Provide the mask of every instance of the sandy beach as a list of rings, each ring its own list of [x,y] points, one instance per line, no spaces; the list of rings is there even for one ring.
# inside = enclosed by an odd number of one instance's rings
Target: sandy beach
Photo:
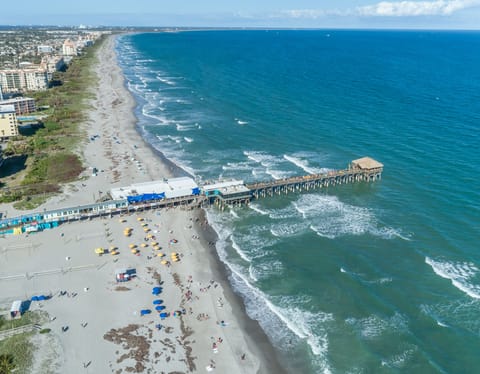
[[[50,300],[31,303],[30,310],[43,310],[47,319],[43,326],[53,330],[48,334],[34,336],[37,347],[32,373],[48,372],[59,373],[127,373],[185,373],[189,372],[258,373],[282,372],[267,338],[256,322],[247,317],[242,303],[229,286],[224,267],[219,261],[214,247],[215,236],[200,210],[182,210],[178,208],[64,224],[58,228],[33,234],[0,238],[1,259],[0,272],[0,302],[5,309],[16,299],[28,300],[34,295],[52,295]],[[63,194],[49,200],[37,210],[88,204],[102,197],[110,188],[175,176],[175,168],[162,160],[152,148],[144,142],[135,127],[134,100],[124,85],[124,77],[117,63],[114,49],[115,37],[109,37],[98,50],[96,99],[91,101],[88,119],[84,125],[85,139],[79,151],[87,168],[79,181],[66,185]],[[136,275],[128,282],[115,282],[115,271],[122,268],[135,269]],[[117,248],[118,254],[96,255],[95,248]],[[11,216],[21,214],[9,206],[1,206]],[[160,295],[152,295],[152,287],[161,287]],[[131,236],[123,235],[126,228],[131,228]],[[149,314],[141,316],[140,310],[151,310]],[[99,170],[96,176],[91,175],[94,167]],[[179,261],[174,261],[173,253],[177,253]],[[132,245],[139,251],[132,254]],[[162,319],[160,313],[170,314]]]

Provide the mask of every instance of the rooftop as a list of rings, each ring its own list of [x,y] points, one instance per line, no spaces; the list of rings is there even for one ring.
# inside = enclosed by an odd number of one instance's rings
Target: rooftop
[[[365,157],[355,160],[353,160],[352,163],[353,167],[355,167],[366,170],[371,169],[383,168],[384,165],[377,161],[369,157]]]
[[[15,109],[14,105],[0,105],[0,113],[15,113]]]

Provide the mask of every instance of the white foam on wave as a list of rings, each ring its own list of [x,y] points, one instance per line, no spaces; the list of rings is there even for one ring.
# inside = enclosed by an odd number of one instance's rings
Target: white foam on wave
[[[177,120],[176,127],[177,131],[189,131],[197,129],[197,126],[193,125],[181,125]]]
[[[261,209],[258,204],[252,203],[248,205],[249,208],[254,211],[262,215],[267,215],[270,214],[266,211]]]
[[[168,78],[160,76],[157,76],[157,79],[161,82],[171,86],[174,86],[175,84],[176,83],[172,80]]]
[[[468,262],[460,262],[436,261],[426,256],[425,262],[432,267],[433,271],[442,278],[448,279],[451,281],[452,285],[472,298],[476,299],[480,299],[480,286],[469,282],[473,278],[479,274],[479,269],[474,263]]]
[[[361,338],[368,340],[377,338],[386,333],[395,333],[408,331],[408,323],[406,317],[397,312],[392,317],[388,318],[382,318],[376,315],[372,315],[368,317],[359,319],[351,317],[345,320],[346,324],[351,326]]]
[[[189,143],[192,143],[194,140],[193,139],[188,137],[184,137],[184,140]]]
[[[323,170],[327,170],[329,169],[325,169],[317,168],[309,166],[309,164],[308,160],[303,160],[297,157],[292,156],[284,154],[283,157],[286,160],[310,174],[319,174],[326,171]]]
[[[243,151],[244,155],[249,159],[259,164],[265,168],[265,173],[269,175],[276,180],[281,179],[288,177],[292,175],[292,173],[278,168],[284,160],[276,156],[271,155],[265,152],[253,151]]]
[[[381,361],[381,365],[386,367],[391,368],[399,369],[404,367],[407,362],[411,359],[414,354],[416,350],[416,346],[415,348],[408,349],[398,354],[392,356],[388,358]]]
[[[248,121],[237,120],[237,124],[241,125],[245,125],[248,124]]]
[[[284,238],[299,235],[305,232],[308,228],[308,224],[304,222],[295,223],[289,222],[278,224],[273,225],[270,229],[271,234],[277,237]]]
[[[249,162],[227,162],[227,164],[222,166],[222,169],[226,171],[232,171],[245,170],[249,170],[253,168]]]
[[[398,237],[398,230],[388,227],[380,227],[372,210],[368,208],[354,206],[341,202],[336,196],[316,194],[306,194],[301,196],[293,204],[298,213],[306,220],[310,223],[310,229],[320,236],[331,239],[341,236],[348,235],[356,235],[369,234],[380,237],[384,239],[392,239]]]
[[[242,249],[237,243],[233,234],[231,235],[230,236],[230,240],[232,244],[232,246],[241,258],[245,261],[249,263],[251,263],[252,260],[251,259]]]

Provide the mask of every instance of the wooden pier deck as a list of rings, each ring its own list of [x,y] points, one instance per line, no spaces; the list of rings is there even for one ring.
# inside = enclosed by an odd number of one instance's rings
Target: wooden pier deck
[[[365,157],[351,162],[346,169],[330,171],[326,173],[292,177],[283,179],[251,183],[246,184],[241,181],[232,181],[200,186],[190,195],[129,203],[127,199],[117,200],[107,200],[83,206],[64,208],[52,211],[36,212],[18,217],[0,220],[0,235],[6,233],[20,233],[32,226],[43,228],[50,228],[65,222],[109,216],[134,213],[146,210],[152,210],[173,207],[179,207],[190,209],[214,205],[223,210],[226,206],[237,206],[249,204],[252,199],[290,193],[295,193],[344,184],[360,182],[371,182],[381,179],[384,165],[368,157]]]

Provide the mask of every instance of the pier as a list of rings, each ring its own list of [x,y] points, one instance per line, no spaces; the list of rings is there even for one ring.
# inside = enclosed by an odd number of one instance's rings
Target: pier
[[[381,179],[384,165],[368,157],[364,157],[351,162],[346,169],[330,171],[326,173],[307,175],[253,183],[245,183],[240,180],[224,181],[211,184],[197,185],[193,179],[185,177],[159,181],[141,183],[121,188],[115,188],[110,191],[110,199],[88,205],[65,208],[49,211],[31,213],[17,217],[0,220],[0,234],[18,234],[39,231],[56,227],[61,224],[66,222],[140,212],[146,210],[159,209],[173,207],[182,207],[188,209],[203,207],[215,206],[222,210],[229,206],[235,207],[249,204],[252,200],[284,194],[296,193],[345,184],[361,182],[373,182]]]

